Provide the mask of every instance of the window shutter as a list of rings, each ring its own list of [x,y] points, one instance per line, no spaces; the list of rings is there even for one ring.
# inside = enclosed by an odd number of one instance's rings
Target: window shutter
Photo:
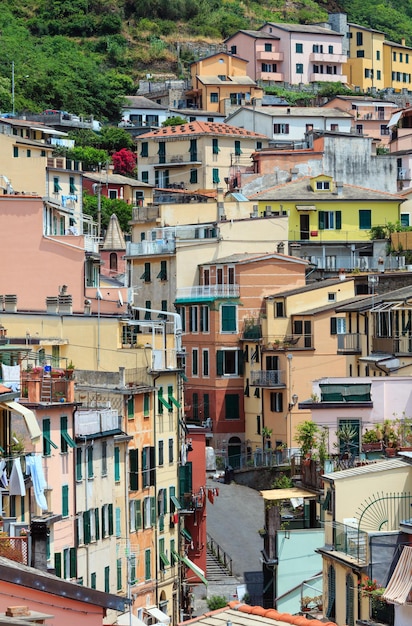
[[[77,578],[77,559],[76,548],[72,547],[74,548],[70,548],[70,578]]]
[[[132,491],[137,491],[139,487],[138,484],[138,477],[139,479],[138,472],[138,450],[134,450],[130,449],[129,452],[129,460],[130,470],[129,479],[130,477],[129,484],[129,489]]]
[[[145,580],[150,580],[151,578],[151,552],[148,548],[145,552]]]
[[[54,564],[56,575],[56,576],[61,577],[61,565],[62,557],[61,553],[55,553],[54,556]]]
[[[336,575],[334,567],[331,564],[328,569],[328,605],[326,613],[326,617],[330,619],[335,619],[335,609],[336,587]]]
[[[155,484],[155,467],[156,469],[155,460],[155,450],[154,446],[151,446],[150,449],[150,483],[149,481],[150,486],[154,486]]]
[[[149,472],[147,469],[147,447],[142,448],[142,471],[143,487],[147,487],[149,483]]]
[[[318,218],[318,226],[319,230],[323,230],[324,228],[325,221],[324,218],[324,211],[319,211]]]
[[[330,320],[330,334],[332,335],[336,335],[337,333],[337,321],[336,317],[332,317]]]
[[[99,540],[100,538],[100,533],[99,514],[99,510],[97,507],[95,510],[95,532],[96,540]]]
[[[142,527],[142,517],[141,504],[141,500],[136,500],[135,503],[135,526],[136,530],[141,529]]]
[[[243,350],[238,350],[238,375],[241,376],[243,375],[244,371],[244,355]]]
[[[341,212],[340,210],[335,212],[336,229],[339,230],[342,228],[342,210]]]
[[[114,449],[114,477],[116,482],[120,482],[120,448],[116,446]]]
[[[90,511],[88,510],[83,513],[83,524],[84,542],[85,544],[89,544],[91,540],[90,516]]]
[[[63,485],[62,490],[62,516],[64,517],[68,517],[69,513],[69,486],[67,485]]]
[[[216,362],[217,375],[223,376],[224,355],[223,351],[219,350],[216,354],[217,361]]]
[[[153,496],[151,496],[150,499],[150,510],[151,522],[151,526],[154,526],[156,523],[156,498]]]
[[[105,507],[103,506],[101,510],[101,514],[102,530],[102,537],[103,539],[106,535],[105,518]]]
[[[113,504],[108,504],[108,527],[109,525],[108,532],[109,536],[112,536],[113,534]]]
[[[116,507],[115,511],[116,521],[115,519],[116,525],[116,537],[120,537],[121,535],[121,511],[120,507]]]

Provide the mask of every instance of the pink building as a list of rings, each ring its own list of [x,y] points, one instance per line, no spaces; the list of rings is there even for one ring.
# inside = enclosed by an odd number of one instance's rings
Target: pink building
[[[55,576],[4,558],[0,556],[0,612],[5,612],[9,606],[21,606],[28,607],[29,611],[40,613],[43,618],[54,617],[53,622],[62,626],[71,626],[76,622],[82,626],[101,626],[108,609],[124,612],[127,605],[127,600],[119,596],[105,593],[63,580]]]
[[[292,84],[339,81],[343,83],[347,83],[347,77],[343,73],[343,65],[347,59],[343,52],[342,43],[343,35],[324,26],[314,25],[287,24],[267,22],[257,31],[239,31],[225,41],[231,53],[249,60],[247,68],[248,75],[255,80],[275,82],[283,82]]]

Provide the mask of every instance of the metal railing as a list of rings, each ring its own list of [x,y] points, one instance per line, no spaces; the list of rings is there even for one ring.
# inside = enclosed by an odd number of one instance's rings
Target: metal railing
[[[343,553],[355,559],[359,562],[367,562],[368,538],[368,534],[355,527],[349,526],[339,522],[325,522],[325,528],[332,526],[327,530],[332,530],[333,545],[333,549]]]
[[[338,346],[337,344],[338,351],[351,352],[361,352],[361,337],[360,333],[349,333],[345,334],[337,334]]]
[[[231,284],[220,284],[216,285],[205,285],[180,288],[177,289],[176,296],[177,300],[182,299],[206,299],[212,297],[220,297],[224,298],[233,297],[238,297],[240,292],[239,285]]]
[[[261,370],[257,371],[250,371],[250,386],[267,387],[277,387],[285,385],[285,374],[284,370]]]
[[[27,565],[28,565],[28,537],[9,537],[0,537],[0,556],[5,557],[13,561]]]
[[[228,572],[231,576],[233,572],[232,559],[214,539],[206,532],[207,538],[207,548]]]

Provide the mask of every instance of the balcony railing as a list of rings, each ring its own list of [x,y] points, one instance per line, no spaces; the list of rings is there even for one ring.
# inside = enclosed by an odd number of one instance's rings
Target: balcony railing
[[[146,206],[133,207],[132,212],[132,220],[138,222],[155,221],[159,216],[159,207],[151,205],[151,206],[148,205]]]
[[[245,320],[244,325],[243,333],[242,337],[245,339],[257,340],[262,338],[262,328],[261,324],[255,323],[251,321]]]
[[[257,387],[266,387],[270,388],[283,387],[285,386],[285,370],[260,370],[258,371],[250,371],[250,385]]]
[[[284,52],[272,51],[257,50],[256,53],[256,58],[258,61],[269,62],[282,62],[284,59]]]
[[[347,62],[347,58],[345,54],[322,53],[317,53],[315,52],[310,54],[309,59],[311,62],[318,63],[331,63],[342,64]]]
[[[174,239],[166,241],[161,239],[153,241],[144,241],[137,243],[127,242],[126,252],[126,256],[140,256],[153,255],[167,253],[173,253],[175,250],[175,241]]]
[[[358,333],[350,333],[346,334],[338,334],[337,336],[338,344],[337,348],[339,352],[344,353],[348,353],[353,354],[361,352],[361,335]]]
[[[297,335],[291,334],[289,335],[271,335],[264,338],[264,349],[269,350],[282,350],[305,349],[309,349],[313,347],[313,338],[312,334],[307,334]]]
[[[183,300],[209,300],[212,298],[238,298],[240,293],[239,285],[231,284],[220,284],[218,285],[205,285],[189,287],[179,288],[177,290],[176,298],[178,301]]]
[[[26,565],[28,565],[28,537],[16,537],[0,536],[0,556],[4,557],[13,561]]]
[[[346,83],[347,81],[347,77],[346,75],[338,74],[316,73],[311,73],[310,76],[310,82],[326,82],[337,81]]]
[[[75,422],[74,431],[76,437],[80,437],[118,430],[121,428],[120,419],[117,410],[109,408],[105,409],[81,409],[75,412]]]
[[[412,332],[407,332],[404,334],[396,333],[394,337],[373,337],[372,342],[372,348],[373,352],[383,352],[393,354],[412,354]]]
[[[349,526],[339,522],[325,522],[326,538],[332,534],[333,549],[343,553],[359,562],[366,563],[367,561],[368,539],[368,535],[366,532],[359,530],[355,527]]]

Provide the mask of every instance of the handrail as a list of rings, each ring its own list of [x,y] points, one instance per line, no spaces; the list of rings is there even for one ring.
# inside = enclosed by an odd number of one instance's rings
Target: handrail
[[[210,551],[223,567],[228,570],[229,574],[231,575],[233,574],[232,559],[210,535],[209,533],[206,533],[207,539],[207,547]]]

